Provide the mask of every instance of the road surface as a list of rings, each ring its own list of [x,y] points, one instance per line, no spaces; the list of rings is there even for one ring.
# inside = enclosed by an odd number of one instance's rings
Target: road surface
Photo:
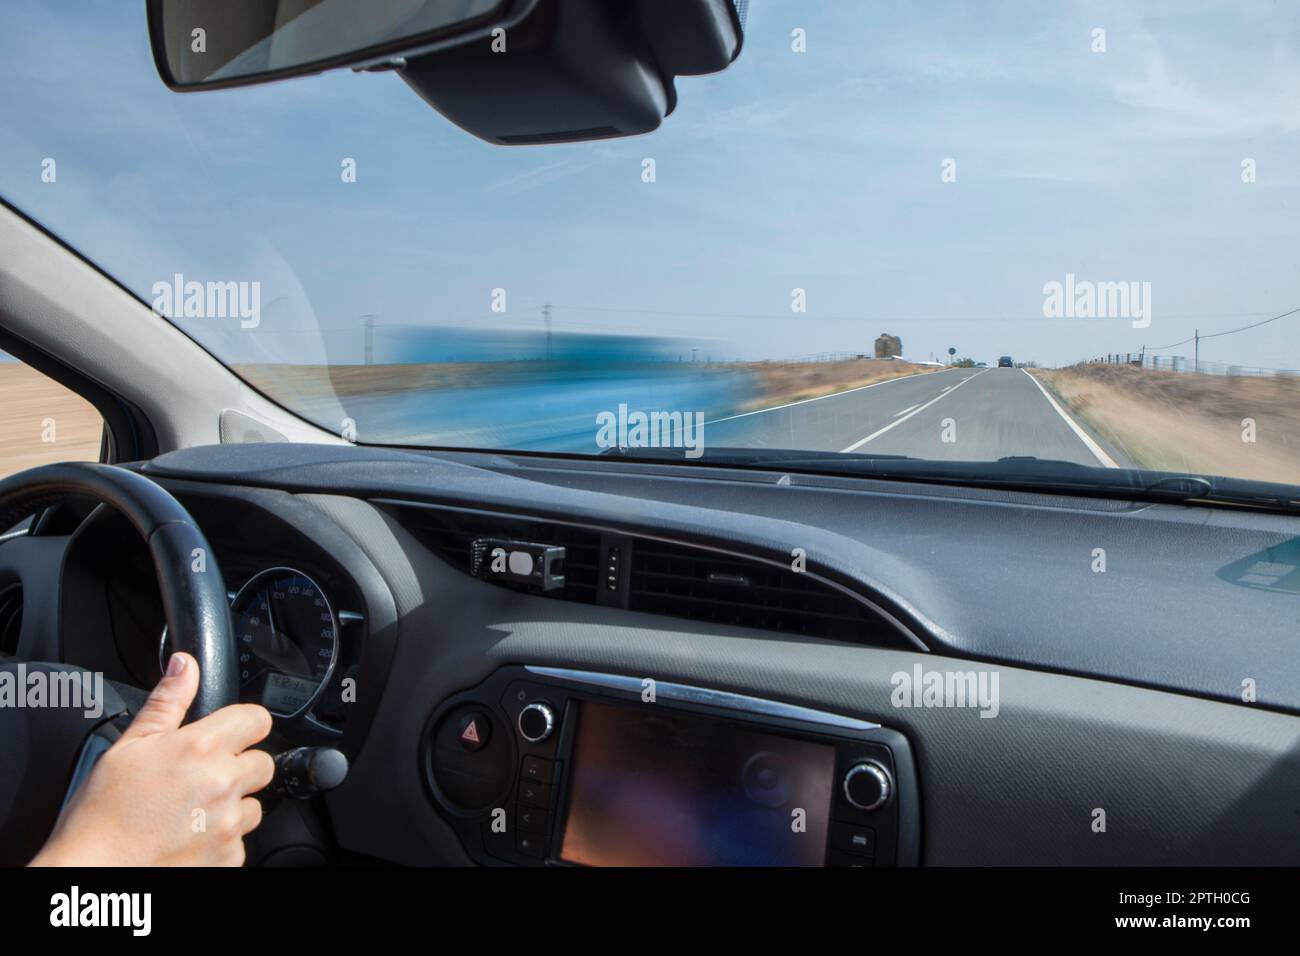
[[[952,369],[899,378],[837,394],[708,422],[705,431],[707,448],[737,446],[903,455],[919,458],[953,460],[990,460],[1017,455],[1070,461],[1093,466],[1130,467],[1129,460],[1090,434],[1023,369],[989,368],[985,369]]]

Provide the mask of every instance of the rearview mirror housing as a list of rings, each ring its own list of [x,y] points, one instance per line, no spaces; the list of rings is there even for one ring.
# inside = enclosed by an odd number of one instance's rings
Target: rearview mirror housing
[[[348,66],[357,71],[394,71],[430,105],[460,127],[489,142],[506,145],[570,142],[640,134],[655,129],[676,106],[675,76],[720,72],[738,57],[743,41],[742,0],[370,0],[363,6],[344,0],[148,0],[148,19],[155,62],[163,81],[176,92],[193,92],[262,83]]]

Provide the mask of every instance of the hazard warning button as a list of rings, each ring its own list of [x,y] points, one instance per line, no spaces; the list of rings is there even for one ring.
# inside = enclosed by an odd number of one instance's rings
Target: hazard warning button
[[[490,721],[486,714],[480,711],[470,711],[461,716],[458,723],[458,738],[461,746],[465,751],[476,752],[483,749],[489,742],[491,731]]]

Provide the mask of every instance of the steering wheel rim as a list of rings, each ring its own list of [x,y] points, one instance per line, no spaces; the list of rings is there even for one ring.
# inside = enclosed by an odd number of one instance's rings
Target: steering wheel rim
[[[112,465],[68,462],[36,467],[0,480],[0,529],[11,527],[33,512],[56,503],[67,495],[81,495],[111,506],[126,517],[149,548],[159,585],[167,623],[174,649],[192,654],[199,664],[199,687],[186,719],[193,721],[238,700],[236,651],[225,583],[205,536],[184,507],[164,488],[136,472]]]

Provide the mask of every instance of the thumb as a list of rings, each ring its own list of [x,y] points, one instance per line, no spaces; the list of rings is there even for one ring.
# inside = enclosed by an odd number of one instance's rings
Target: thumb
[[[198,688],[199,670],[196,660],[188,653],[178,652],[173,654],[169,660],[166,673],[155,687],[130,725],[122,735],[123,739],[136,738],[175,730],[180,726]]]

